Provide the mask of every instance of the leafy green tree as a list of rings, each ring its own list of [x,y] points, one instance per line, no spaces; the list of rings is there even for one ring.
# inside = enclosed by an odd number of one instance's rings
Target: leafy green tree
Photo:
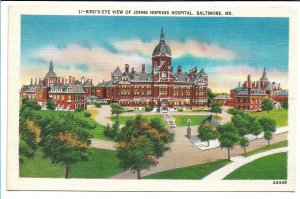
[[[71,178],[71,166],[79,162],[88,160],[90,153],[90,137],[89,133],[79,126],[73,126],[61,119],[59,120],[53,118],[45,117],[40,122],[42,130],[42,139],[40,143],[44,156],[45,157],[50,158],[53,164],[61,164],[66,166],[66,173],[65,178]]]
[[[266,131],[265,133],[264,131],[264,136],[263,136],[265,140],[269,141],[268,142],[268,146],[270,146],[270,141],[272,138],[273,134],[274,133],[270,131]]]
[[[123,113],[124,110],[122,106],[117,103],[112,103],[111,106],[111,110],[112,114],[116,114],[117,116],[118,118],[119,116],[119,115]]]
[[[213,102],[211,108],[211,112],[218,114],[216,113],[221,113],[222,111],[222,106],[221,102]]]
[[[244,149],[244,155],[246,152],[246,148],[249,144],[249,141],[246,137],[242,136],[241,136],[239,141],[239,145]]]
[[[259,121],[255,120],[252,124],[250,128],[250,132],[258,138],[258,136],[261,132],[262,133],[263,130],[261,125]]]
[[[216,138],[217,136],[217,131],[215,127],[210,123],[209,122],[205,122],[205,123],[200,125],[198,128],[198,136],[197,134],[198,138],[202,141],[206,141],[208,144],[209,147],[209,141]]]
[[[231,120],[236,128],[238,129],[240,135],[243,136],[250,133],[251,132],[251,128],[255,120],[255,118],[250,116],[248,113],[244,112],[240,112],[232,117]]]
[[[116,120],[116,121],[111,128],[109,124],[105,127],[104,132],[103,132],[105,136],[109,138],[114,140],[118,134],[120,130],[120,125],[119,120]]]
[[[41,106],[35,101],[28,98],[23,98],[22,101],[22,107],[25,107],[32,110],[41,110]]]
[[[228,113],[232,115],[243,114],[246,112],[240,109],[237,109],[231,108],[227,110],[227,114]]]
[[[207,88],[207,92],[208,102],[208,107],[210,107],[212,99],[217,96],[215,95],[217,94],[214,94],[210,88]]]
[[[220,143],[220,147],[222,148],[226,148],[228,152],[228,160],[230,160],[230,151],[234,146],[234,145],[238,143],[240,139],[240,136],[238,130],[233,124],[232,122],[228,122],[222,126],[219,131],[219,136],[218,138]]]
[[[152,166],[156,165],[158,163],[157,159],[163,155],[166,150],[170,149],[165,145],[173,141],[173,136],[159,123],[155,120],[148,121],[140,115],[136,115],[138,116],[134,119],[127,120],[125,125],[120,131],[115,138],[117,151],[117,155],[120,160],[120,166],[124,169],[129,169],[137,173],[137,177],[139,180],[141,170],[147,169]]]
[[[51,111],[55,110],[56,106],[56,102],[54,101],[48,100],[46,103],[47,109],[51,110]]]
[[[276,130],[276,121],[273,119],[267,117],[263,117],[258,120],[261,125],[264,132],[264,138],[268,141],[268,145],[270,145],[270,141],[272,138],[273,134]]]
[[[284,101],[281,103],[281,107],[285,109],[288,109],[288,101]]]
[[[264,98],[262,102],[262,106],[263,110],[268,111],[268,114],[271,109],[272,111],[274,107],[273,102],[272,100],[268,98]]]
[[[32,158],[35,154],[38,144],[40,141],[40,137],[41,131],[34,121],[22,118],[20,118],[19,123],[19,135],[20,139],[19,144],[19,160],[20,164],[22,164],[26,158]]]

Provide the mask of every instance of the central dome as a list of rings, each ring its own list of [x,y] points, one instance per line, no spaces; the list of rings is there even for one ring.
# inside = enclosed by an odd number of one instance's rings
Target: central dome
[[[164,33],[163,32],[163,27],[161,30],[160,41],[159,43],[155,48],[152,55],[153,57],[156,56],[162,56],[160,55],[165,54],[167,56],[171,57],[171,50],[169,46],[165,43]]]

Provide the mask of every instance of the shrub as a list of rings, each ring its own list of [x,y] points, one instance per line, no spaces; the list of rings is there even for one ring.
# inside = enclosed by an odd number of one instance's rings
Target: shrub
[[[156,111],[157,112],[159,113],[160,112],[160,108],[157,108]]]
[[[90,117],[91,115],[91,113],[86,111],[85,113],[84,111],[84,116],[86,117]]]
[[[145,109],[146,112],[150,112],[153,111],[153,107],[149,106],[146,106]]]
[[[134,110],[132,109],[126,109],[128,110],[124,110],[124,112],[134,112]]]
[[[95,102],[95,107],[97,108],[101,108],[101,103],[97,102]]]
[[[285,109],[288,109],[288,101],[284,101],[281,103],[281,107]]]
[[[178,110],[177,108],[178,112],[183,112],[183,108],[178,108]]]
[[[241,114],[245,113],[245,111],[237,109],[231,108],[232,109],[228,109],[227,112],[230,114],[234,115]]]
[[[75,109],[75,112],[82,112],[84,110],[81,108],[77,108],[79,109]]]

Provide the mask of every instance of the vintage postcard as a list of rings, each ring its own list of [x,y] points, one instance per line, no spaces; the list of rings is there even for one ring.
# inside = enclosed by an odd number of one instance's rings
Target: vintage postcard
[[[83,5],[52,5],[26,6],[10,5],[8,12],[8,105],[7,158],[7,190],[67,190],[90,191],[295,191],[296,95],[296,20],[297,10],[287,6],[234,7],[196,3],[119,3],[98,3]]]

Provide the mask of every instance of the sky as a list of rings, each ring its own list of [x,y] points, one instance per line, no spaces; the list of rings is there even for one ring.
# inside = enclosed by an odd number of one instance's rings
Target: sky
[[[267,75],[270,80],[281,83],[282,87],[288,88],[288,65],[289,23],[288,18],[275,18],[201,17],[164,17],[96,16],[51,16],[21,15],[21,84],[30,84],[30,78],[43,78],[48,70],[50,60],[52,59],[54,64],[54,70],[58,76],[65,77],[72,75],[78,79],[82,76],[92,79],[94,84],[110,79],[110,74],[118,65],[123,71],[125,63],[139,71],[142,64],[146,64],[147,71],[151,72],[151,55],[159,40],[161,28],[163,27],[166,43],[170,46],[172,53],[172,65],[175,71],[180,64],[186,72],[195,66],[199,69],[203,67],[209,77],[209,87],[216,92],[227,92],[238,85],[238,83],[246,80],[248,74],[252,74],[252,80],[258,80],[262,75],[264,67],[267,71]]]

